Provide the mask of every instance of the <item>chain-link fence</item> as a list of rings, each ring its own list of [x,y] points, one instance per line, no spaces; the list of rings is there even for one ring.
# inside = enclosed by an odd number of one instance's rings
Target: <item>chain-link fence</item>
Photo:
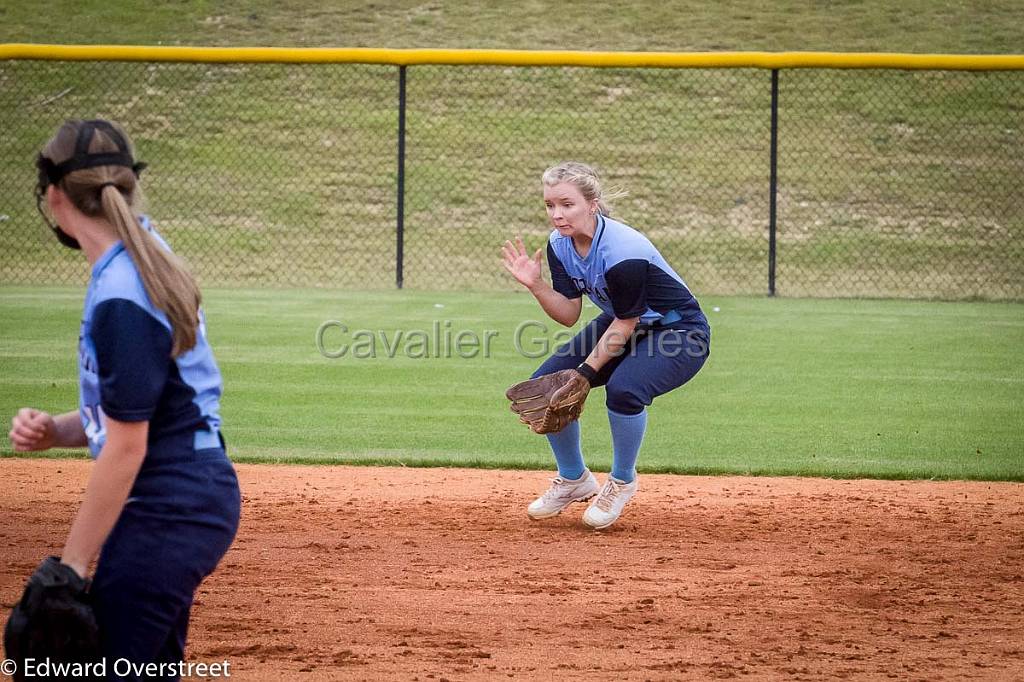
[[[627,190],[612,214],[646,233],[697,292],[759,294],[772,288],[781,295],[1023,299],[1024,288],[1024,72],[782,70],[778,72],[777,185],[771,184],[772,72],[764,69],[599,69],[575,67],[408,66],[374,65],[231,64],[16,61],[0,62],[0,249],[0,283],[80,283],[87,275],[80,259],[58,247],[37,216],[32,193],[35,153],[62,120],[69,117],[110,117],[123,123],[149,167],[143,176],[149,214],[177,251],[188,259],[204,285],[370,287],[512,289],[497,255],[504,238],[521,233],[530,247],[541,247],[548,233],[539,178],[545,166],[573,158],[598,166],[608,184]],[[404,163],[399,163],[400,106],[404,108]],[[775,239],[770,238],[772,194],[776,198]]]

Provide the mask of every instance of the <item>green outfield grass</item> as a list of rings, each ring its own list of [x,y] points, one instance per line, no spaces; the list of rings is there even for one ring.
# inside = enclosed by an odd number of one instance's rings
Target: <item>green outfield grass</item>
[[[1024,480],[1024,367],[1018,354],[1024,345],[1024,304],[785,300],[711,296],[702,299],[713,325],[712,355],[705,369],[686,387],[655,402],[640,462],[641,471],[847,477]],[[503,397],[504,387],[528,375],[540,361],[524,357],[515,349],[516,327],[524,320],[541,320],[531,297],[522,294],[399,292],[211,290],[205,296],[209,334],[225,377],[223,415],[232,457],[241,461],[547,469],[552,465],[545,440],[517,424]],[[82,291],[69,289],[34,289],[0,288],[0,375],[4,376],[0,415],[27,405],[58,411],[73,409],[77,398],[75,356]],[[429,347],[402,348],[391,358],[378,334],[375,359],[351,357],[327,359],[316,350],[316,329],[328,319],[345,323],[349,333],[333,332],[324,337],[329,350],[359,341],[358,330],[382,330],[391,345],[397,332],[425,331]],[[592,468],[606,470],[610,464],[610,442],[601,389],[592,394],[583,418],[585,451]],[[441,337],[469,329],[482,340],[490,332],[489,354],[465,359],[432,345],[436,321]],[[522,336],[524,350],[533,352],[559,328],[548,321],[546,335],[537,328]]]

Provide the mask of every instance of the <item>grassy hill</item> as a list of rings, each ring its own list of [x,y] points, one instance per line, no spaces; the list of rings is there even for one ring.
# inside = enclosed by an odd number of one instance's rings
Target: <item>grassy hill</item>
[[[261,0],[226,2],[199,0],[154,3],[132,0],[115,2],[58,0],[44,4],[8,3],[0,7],[0,42],[318,46],[416,47],[702,51],[707,50],[799,50],[988,53],[1018,53],[1024,43],[1024,6],[1014,0],[963,2],[959,0],[909,0],[898,3],[882,0],[782,0],[757,4],[739,0],[711,3],[694,0],[617,2],[570,0],[553,5],[539,0],[511,3],[492,0],[477,2],[403,0],[318,3],[305,0]]]
[[[208,284],[391,287],[395,280],[397,69],[378,65],[302,66],[6,62],[0,65],[3,98],[12,105],[0,109],[0,154],[11,162],[0,169],[0,249],[13,256],[0,264],[0,283],[72,283],[77,277],[71,254],[54,253],[31,198],[32,158],[51,130],[65,117],[101,115],[124,121],[151,167],[144,179],[154,221]],[[513,233],[539,243],[547,230],[539,199],[538,175],[550,163],[575,157],[598,166],[610,182],[629,191],[615,214],[648,234],[698,291],[758,295],[767,289],[769,74],[758,70],[631,70],[414,67],[408,71],[405,285],[423,289],[502,289],[510,285],[496,263],[496,246]],[[788,71],[781,74],[778,292],[782,295],[1024,299],[1024,175],[1023,74]],[[1018,2],[779,2],[757,10],[744,3],[460,3],[141,2],[87,2],[0,6],[0,40],[66,43],[539,48],[622,50],[852,50],[988,53],[1018,50],[1024,42],[1024,8]]]

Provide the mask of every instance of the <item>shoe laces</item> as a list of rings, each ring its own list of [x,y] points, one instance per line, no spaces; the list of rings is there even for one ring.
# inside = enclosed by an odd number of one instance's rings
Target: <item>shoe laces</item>
[[[565,479],[560,476],[551,479],[552,484],[542,496],[542,499],[547,500],[560,496],[568,487],[566,479]]]
[[[622,487],[612,480],[608,480],[600,492],[594,504],[601,510],[607,513],[611,513],[611,509],[622,488]]]

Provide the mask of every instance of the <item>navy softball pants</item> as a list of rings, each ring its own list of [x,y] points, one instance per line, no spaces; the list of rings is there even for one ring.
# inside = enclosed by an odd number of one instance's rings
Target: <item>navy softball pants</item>
[[[689,329],[658,328],[642,329],[633,335],[624,353],[608,362],[598,373],[593,386],[606,386],[606,406],[612,411],[626,415],[640,414],[658,396],[669,392],[691,380],[703,366],[710,352],[710,331],[706,326]],[[534,373],[534,377],[576,367],[587,358],[614,319],[603,313],[590,322],[570,341],[557,349]]]
[[[91,589],[109,680],[153,679],[132,674],[115,676],[115,662],[123,658],[136,664],[159,663],[176,664],[183,660],[190,612],[196,588],[213,571],[232,543],[238,527],[240,512],[240,493],[234,469],[223,449],[201,450],[179,462],[146,463],[141,470],[120,517],[102,549]],[[178,679],[174,674],[159,679]],[[121,673],[129,666],[120,664]]]

